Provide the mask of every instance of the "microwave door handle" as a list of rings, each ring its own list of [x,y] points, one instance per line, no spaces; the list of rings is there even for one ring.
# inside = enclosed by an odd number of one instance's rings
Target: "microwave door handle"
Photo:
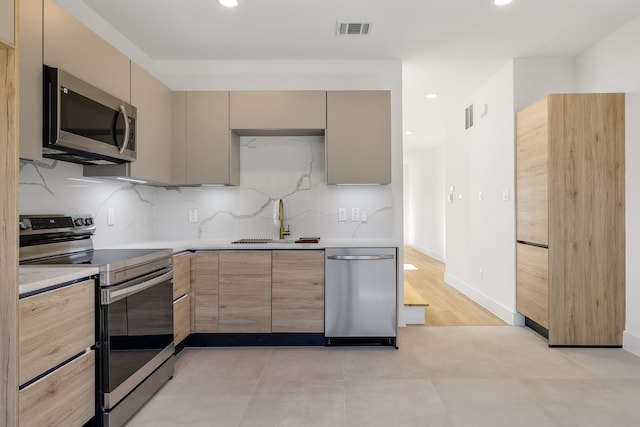
[[[127,147],[129,142],[130,127],[129,123],[129,119],[127,113],[126,108],[124,105],[120,105],[119,107],[124,119],[125,127],[125,134],[124,141],[122,147],[118,153],[123,154]]]

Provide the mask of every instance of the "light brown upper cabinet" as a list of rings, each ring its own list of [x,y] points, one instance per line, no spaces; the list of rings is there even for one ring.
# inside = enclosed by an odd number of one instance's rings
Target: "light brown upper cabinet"
[[[21,119],[19,125],[19,138],[20,158],[32,160],[42,160],[43,127],[40,123],[43,112],[43,66],[42,62],[43,48],[43,0],[20,0],[18,4],[19,10],[18,16],[19,20],[18,27],[20,48],[19,53],[19,75],[20,79],[19,92],[19,115]],[[36,126],[32,120],[26,120],[30,117],[38,121]]]
[[[14,19],[15,15],[15,9],[16,5],[14,0],[0,0],[0,40],[10,45],[15,45],[15,23]]]
[[[130,60],[124,55],[92,31],[64,11],[51,0],[44,0],[44,38],[43,55],[44,63],[49,66],[59,68],[103,90],[108,93],[125,101],[130,102]]]
[[[517,113],[516,167],[517,253],[517,310],[528,318],[548,328],[549,345],[590,346],[621,346],[625,318],[625,94],[559,94],[548,96]]]
[[[389,91],[327,91],[327,128],[326,132],[327,156],[327,184],[391,184],[391,111]]]
[[[172,138],[173,102],[172,92],[162,83],[135,63],[131,63],[131,104],[137,108],[136,129],[136,153],[137,157],[134,162],[109,165],[92,165],[84,167],[84,176],[111,177],[128,177],[142,180],[155,184],[173,184],[173,142]]]
[[[322,135],[326,126],[326,91],[231,91],[229,104],[230,114],[229,128],[243,135],[266,135],[270,134],[285,135],[289,134],[304,135]]]
[[[193,92],[174,92],[173,99],[174,183],[180,185],[215,184],[232,185],[239,185],[240,178],[239,171],[239,136],[230,132],[229,127],[229,92],[219,91],[195,91]]]

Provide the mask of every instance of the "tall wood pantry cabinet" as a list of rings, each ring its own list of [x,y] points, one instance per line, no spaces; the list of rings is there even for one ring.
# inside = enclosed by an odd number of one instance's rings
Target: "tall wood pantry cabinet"
[[[548,331],[549,346],[621,346],[625,315],[625,154],[624,94],[553,94],[535,103],[517,113],[516,164],[517,311],[526,316],[528,325],[541,326]]]

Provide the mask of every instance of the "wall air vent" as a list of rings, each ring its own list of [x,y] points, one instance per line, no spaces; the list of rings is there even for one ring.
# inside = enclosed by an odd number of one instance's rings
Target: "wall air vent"
[[[472,103],[471,105],[466,108],[465,109],[465,130],[472,128],[474,125],[474,107]]]
[[[371,25],[370,23],[353,23],[355,22],[348,23],[344,23],[338,22],[337,25],[336,35],[341,36],[364,35],[368,35],[370,31]]]

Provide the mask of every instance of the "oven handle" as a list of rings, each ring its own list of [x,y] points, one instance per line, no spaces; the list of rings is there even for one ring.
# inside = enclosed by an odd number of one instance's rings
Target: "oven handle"
[[[102,303],[107,305],[128,296],[152,287],[172,279],[173,275],[173,270],[152,279],[135,285],[130,287],[126,287],[122,289],[112,291],[108,289],[103,289],[103,294]]]

